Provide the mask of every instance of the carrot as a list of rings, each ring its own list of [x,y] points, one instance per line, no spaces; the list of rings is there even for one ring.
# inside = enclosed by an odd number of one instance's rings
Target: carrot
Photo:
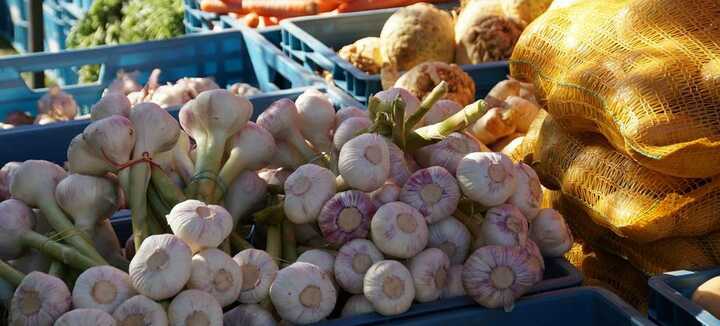
[[[230,2],[226,2],[218,0],[201,0],[200,7],[202,11],[222,14],[242,10],[242,6],[240,3]]]
[[[277,17],[279,18],[315,15],[332,6],[330,3],[334,3],[336,7],[338,3],[334,0],[242,0],[242,8],[250,12],[253,12],[261,16]]]
[[[260,21],[259,16],[255,13],[250,13],[242,17],[242,20],[245,25],[249,27],[254,28],[258,27]]]
[[[362,11],[380,9],[398,7],[410,5],[417,3],[424,2],[435,3],[444,2],[448,2],[448,0],[434,0],[436,1],[428,0],[351,0],[345,1],[339,5],[337,9],[339,13]]]

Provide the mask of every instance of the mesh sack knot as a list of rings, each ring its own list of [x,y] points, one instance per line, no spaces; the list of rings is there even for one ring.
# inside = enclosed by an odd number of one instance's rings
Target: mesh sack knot
[[[538,97],[560,126],[572,132],[602,133],[612,146],[646,167],[667,175],[689,178],[704,178],[720,174],[720,95],[720,15],[720,2],[708,0],[687,1],[665,0],[609,0],[605,1],[584,1],[565,8],[548,11],[528,26],[517,43],[510,62],[511,75],[517,79],[531,81],[536,85]]]

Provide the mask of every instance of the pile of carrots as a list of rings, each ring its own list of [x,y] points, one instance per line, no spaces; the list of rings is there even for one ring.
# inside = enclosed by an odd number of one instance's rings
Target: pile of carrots
[[[229,14],[244,22],[248,27],[264,27],[277,25],[280,20],[292,17],[316,15],[325,13],[332,14],[406,6],[420,2],[438,3],[452,1],[450,0],[327,0],[200,0],[200,6],[202,11],[223,14]]]

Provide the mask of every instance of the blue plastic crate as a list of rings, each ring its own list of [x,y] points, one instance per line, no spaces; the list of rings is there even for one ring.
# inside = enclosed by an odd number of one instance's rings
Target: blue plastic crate
[[[11,42],[14,48],[19,52],[27,52],[28,48],[29,29],[28,16],[28,10],[25,0],[5,0],[9,11],[12,27]]]
[[[0,0],[0,38],[3,38],[8,41],[12,41],[13,29],[12,20],[10,15],[10,11],[6,0]]]
[[[649,280],[650,292],[648,314],[651,319],[661,325],[666,326],[720,325],[720,319],[714,316],[696,304],[691,301],[692,294],[702,283],[716,276],[720,276],[720,268],[698,271],[676,271],[653,277]]]
[[[187,34],[202,33],[200,32],[219,31],[220,29],[220,15],[213,13],[204,12],[200,10],[199,0],[184,0],[184,23]]]

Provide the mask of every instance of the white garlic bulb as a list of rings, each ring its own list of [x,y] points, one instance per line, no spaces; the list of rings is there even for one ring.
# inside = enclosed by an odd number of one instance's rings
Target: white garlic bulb
[[[469,254],[470,246],[472,239],[470,232],[464,224],[452,216],[429,226],[429,236],[428,247],[437,248],[443,251],[449,258],[451,264],[462,264]]]
[[[378,209],[371,221],[371,238],[380,251],[387,255],[400,258],[408,258],[412,257],[424,249],[428,241],[428,229],[425,218],[414,208],[402,202],[393,202],[384,205]]]
[[[563,217],[558,211],[550,208],[540,210],[530,227],[530,237],[538,246],[543,256],[552,258],[555,257],[562,257],[565,253],[569,251],[573,243],[573,237],[568,226]]]
[[[541,209],[542,191],[539,179],[536,173],[531,167],[524,163],[521,162],[515,165],[516,189],[508,200],[508,203],[517,207],[530,222],[535,218]]]
[[[516,186],[516,180],[514,166],[510,158],[501,153],[495,153],[477,152],[466,155],[459,163],[456,174],[461,189],[464,194],[471,199],[487,207],[497,206],[505,202],[512,194],[515,190]]]
[[[444,168],[437,166],[419,170],[412,174],[403,187],[399,196],[399,200],[417,209],[426,219],[429,224],[436,223],[449,216],[456,210],[461,194],[455,178]]]
[[[16,289],[11,301],[9,321],[11,325],[52,325],[55,320],[69,310],[71,306],[71,293],[63,281],[56,277],[40,272],[30,272],[22,281]]]
[[[335,278],[342,289],[350,293],[359,294],[363,293],[363,281],[366,271],[375,263],[384,259],[383,255],[371,241],[364,239],[356,239],[349,242],[340,248],[336,257],[334,267]]]
[[[296,224],[300,224],[314,222],[319,214],[325,202],[335,194],[336,190],[335,175],[329,170],[314,164],[305,164],[294,171],[287,179],[284,186],[285,193],[284,208],[285,214],[290,221]]]
[[[363,293],[367,299],[371,302],[375,311],[385,316],[396,315],[406,312],[410,307],[415,296],[415,289],[411,275],[407,268],[397,261],[389,260],[383,260],[372,265],[365,274],[363,286]]]
[[[212,326],[223,326],[223,313],[222,308],[213,296],[203,291],[190,289],[180,293],[173,299],[168,308],[168,317],[170,325],[187,326],[201,325]]]
[[[255,304],[248,304],[244,305],[241,305],[225,313],[223,320],[225,325],[259,326],[276,326],[277,324],[271,313],[266,310],[259,305]]]
[[[192,257],[192,269],[191,276],[186,288],[201,290],[207,292],[213,296],[222,307],[228,306],[238,299],[243,284],[241,268],[231,257],[224,252],[214,248],[201,251]]]
[[[337,298],[337,293],[331,281],[321,269],[315,265],[301,262],[296,262],[278,272],[275,280],[270,289],[270,298],[280,317],[294,323],[311,323],[319,321],[329,315],[335,306]]]
[[[245,249],[232,258],[240,267],[243,279],[239,301],[242,303],[258,303],[267,297],[271,285],[275,278],[278,271],[278,266],[272,257],[265,251],[254,249]]]
[[[371,313],[375,311],[371,303],[363,294],[357,294],[352,296],[348,299],[341,312],[341,317],[344,318],[356,315]]]
[[[102,310],[83,308],[81,309],[75,309],[64,314],[54,322],[53,326],[114,326],[117,324],[110,314]]]
[[[187,243],[194,253],[206,248],[216,248],[231,233],[233,226],[233,219],[227,210],[221,206],[215,205],[207,205],[201,201],[190,199],[175,205],[167,216],[167,220],[174,234]]]
[[[370,228],[370,220],[375,212],[376,207],[370,198],[366,193],[354,190],[350,190],[336,194],[324,204],[318,218],[318,225],[325,239],[329,242],[336,245],[341,245],[351,240],[358,238],[366,238]]]
[[[409,260],[407,264],[413,279],[415,290],[415,299],[419,302],[430,302],[438,299],[446,285],[448,270],[450,266],[449,258],[440,249],[434,248],[428,248]]]
[[[93,267],[86,270],[77,278],[72,292],[74,308],[87,308],[98,309],[111,314],[120,304],[136,294],[135,289],[131,286],[128,274],[114,267],[105,265]]]
[[[462,280],[462,276],[463,264],[453,265],[449,268],[447,276],[447,280],[445,286],[442,291],[441,298],[449,298],[461,296],[465,295],[465,291]]]
[[[122,304],[115,309],[112,316],[120,325],[136,325],[159,326],[168,326],[168,319],[165,310],[161,305],[150,299],[142,295],[137,295],[122,303]]]
[[[335,281],[334,278],[334,270],[335,256],[330,252],[326,250],[316,249],[312,249],[302,253],[296,260],[298,262],[304,262],[312,264],[318,266],[334,284]]]
[[[352,188],[366,192],[373,191],[381,187],[388,178],[390,169],[389,154],[389,150],[384,137],[374,134],[363,134],[348,141],[344,145],[340,151],[338,167],[341,175],[345,182]]]
[[[138,292],[154,300],[161,300],[169,298],[178,293],[186,284],[190,277],[192,256],[190,247],[178,237],[168,234],[148,236],[142,243],[130,263],[129,270],[130,279],[133,286]]]

